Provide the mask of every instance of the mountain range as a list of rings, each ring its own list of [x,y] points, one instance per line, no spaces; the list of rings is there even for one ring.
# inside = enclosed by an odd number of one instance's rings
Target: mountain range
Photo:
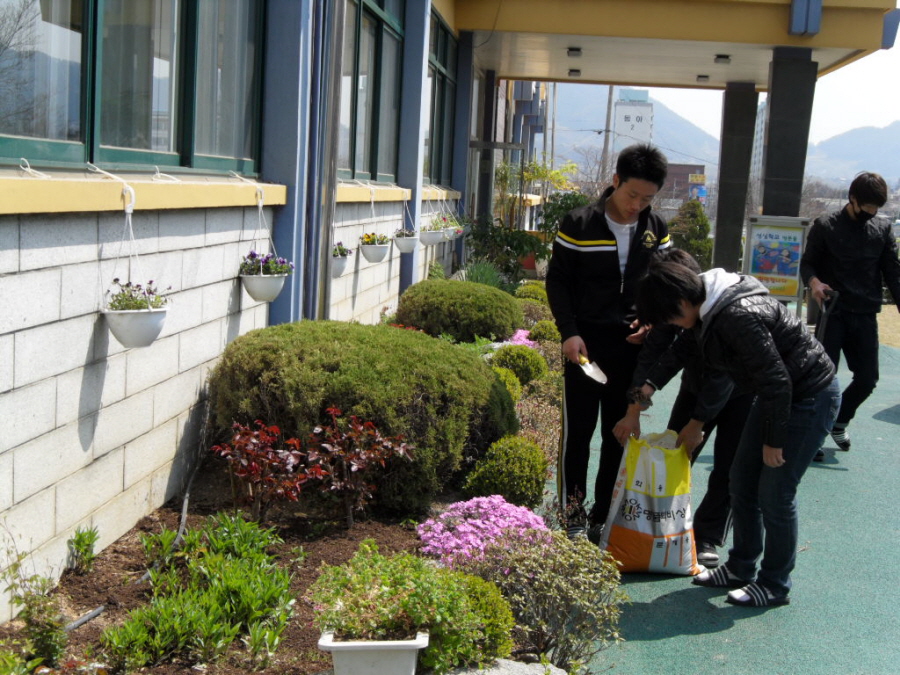
[[[821,181],[838,185],[847,185],[856,173],[865,170],[881,173],[893,188],[900,180],[900,120],[884,128],[866,127],[857,128],[809,146],[805,174]],[[582,159],[586,148],[602,149],[602,131],[605,125],[608,87],[562,83],[558,86],[556,120],[555,153],[557,157],[578,162]],[[671,163],[704,164],[707,175],[716,176],[718,171],[719,141],[714,137],[652,97],[654,120],[652,142],[663,150]]]

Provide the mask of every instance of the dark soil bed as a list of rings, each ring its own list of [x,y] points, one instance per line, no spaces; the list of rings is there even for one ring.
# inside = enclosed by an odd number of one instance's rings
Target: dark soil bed
[[[272,508],[266,525],[275,528],[284,542],[273,551],[281,564],[293,571],[294,614],[283,634],[281,646],[267,668],[262,670],[250,663],[248,653],[237,642],[222,661],[212,664],[170,663],[144,668],[139,672],[163,675],[204,672],[213,675],[245,675],[250,672],[283,675],[305,675],[330,669],[330,655],[316,648],[320,633],[312,626],[313,610],[302,599],[322,563],[339,564],[349,559],[364,539],[374,539],[383,553],[416,549],[419,542],[413,526],[377,519],[358,520],[349,531],[339,523],[307,516],[297,508]],[[147,601],[149,584],[140,581],[147,569],[139,534],[146,532],[158,533],[162,528],[178,529],[183,502],[179,497],[142,519],[134,528],[100,554],[92,571],[83,577],[70,572],[64,574],[56,591],[67,619],[72,620],[102,605],[106,608],[99,616],[69,633],[68,656],[93,660],[99,657],[99,636],[105,627],[122,622],[129,611]],[[223,464],[211,459],[200,470],[194,480],[188,505],[187,527],[200,526],[209,515],[233,508],[230,485]],[[14,637],[21,625],[15,621],[0,627],[0,639]],[[302,564],[294,563],[299,547],[307,556]]]

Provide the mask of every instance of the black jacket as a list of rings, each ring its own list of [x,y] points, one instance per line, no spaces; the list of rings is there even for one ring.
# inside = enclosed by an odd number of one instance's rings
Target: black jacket
[[[900,308],[900,264],[898,250],[890,224],[883,219],[876,218],[863,225],[851,218],[846,207],[825,217],[816,219],[808,234],[805,250],[801,260],[800,272],[805,284],[814,276],[840,293],[837,308],[841,311],[860,313],[880,313],[882,302],[882,278]]]
[[[647,269],[650,257],[656,250],[671,245],[665,221],[648,207],[640,213],[629,251],[624,276],[620,272],[616,238],[606,222],[605,203],[614,190],[610,186],[597,203],[575,209],[564,216],[554,243],[546,279],[546,287],[550,306],[563,341],[575,335],[594,332],[608,325],[626,326],[637,317],[634,308],[634,289],[637,281]]]
[[[753,277],[741,276],[740,281],[722,291],[717,299],[706,298],[712,305],[701,317],[700,345],[707,366],[728,372],[737,386],[753,392],[762,411],[764,442],[773,447],[784,447],[792,402],[811,397],[829,385],[835,374],[835,368],[822,346],[809,332],[803,324],[785,305],[769,296],[766,288]],[[723,271],[712,270],[703,275],[705,287],[710,288],[709,276]]]
[[[705,367],[698,342],[699,330],[685,330],[669,324],[660,324],[653,327],[645,337],[632,381],[632,387],[639,387],[646,383],[659,391],[683,368],[681,388],[695,395],[697,399],[691,417],[705,423],[715,418],[734,393],[746,393],[735,389],[733,381],[726,373]]]

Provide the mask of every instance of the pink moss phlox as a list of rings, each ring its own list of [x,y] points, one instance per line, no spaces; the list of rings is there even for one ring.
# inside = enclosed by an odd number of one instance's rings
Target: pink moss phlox
[[[518,329],[507,342],[509,344],[524,345],[536,349],[537,343],[528,339],[530,331],[525,329]]]
[[[477,497],[470,500],[452,504],[444,513],[421,524],[418,528],[418,533],[424,545],[422,549],[424,553],[440,557],[442,563],[452,568],[457,560],[480,558],[487,546],[504,538],[536,542],[548,539],[549,531],[541,518],[528,508],[510,504],[497,494],[489,497]]]

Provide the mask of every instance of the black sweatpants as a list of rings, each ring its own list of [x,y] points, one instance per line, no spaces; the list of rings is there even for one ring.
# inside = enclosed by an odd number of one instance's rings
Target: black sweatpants
[[[846,356],[847,365],[853,376],[851,382],[842,393],[842,403],[835,424],[845,426],[852,420],[858,408],[873,393],[879,378],[879,347],[877,313],[855,313],[842,311],[839,305],[827,320],[825,327],[825,334],[821,339],[826,352],[836,367],[839,365],[841,352]]]
[[[581,335],[587,347],[589,359],[596,362],[608,377],[607,384],[600,384],[587,376],[580,367],[567,361],[564,370],[564,394],[562,406],[562,426],[557,471],[558,495],[561,508],[567,508],[574,503],[583,504],[587,496],[587,475],[591,440],[595,431],[599,413],[601,432],[600,462],[593,493],[594,504],[589,517],[592,523],[605,523],[623,450],[613,434],[614,425],[625,415],[627,407],[626,395],[637,361],[640,345],[629,344],[625,338],[632,332],[624,326],[609,328],[594,335]]]
[[[736,450],[754,399],[753,393],[733,395],[714,419],[704,424],[704,440],[694,451],[691,462],[697,459],[712,431],[717,429],[714,446],[713,467],[709,477],[707,491],[699,506],[694,510],[693,527],[696,541],[710,543],[717,546],[724,546],[730,525],[731,513],[729,491],[729,474]],[[677,396],[669,417],[668,428],[679,433],[691,418],[696,404],[697,396],[682,386]]]

